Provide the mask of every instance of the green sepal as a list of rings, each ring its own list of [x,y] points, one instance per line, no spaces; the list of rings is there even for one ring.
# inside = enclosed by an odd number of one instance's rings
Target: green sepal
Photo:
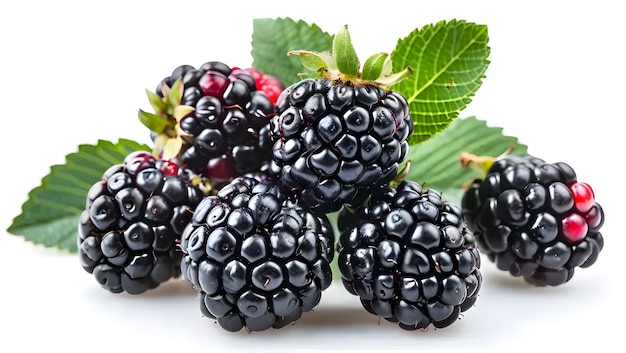
[[[401,81],[408,79],[412,74],[414,70],[410,67],[406,67],[405,69],[399,72],[386,76],[379,77],[374,81],[379,85],[385,87],[389,87]]]
[[[486,178],[491,168],[496,161],[509,155],[512,153],[516,146],[514,143],[510,143],[507,149],[498,156],[478,155],[471,153],[467,151],[463,151],[460,155],[460,162],[462,167],[471,169],[478,174],[477,178],[482,179]]]
[[[385,77],[390,75],[393,74],[393,66],[391,58],[391,55],[387,55],[383,64],[383,67],[381,75],[378,77]]]
[[[159,96],[155,93],[148,90],[146,90],[146,94],[148,98],[150,104],[154,110],[156,114],[162,114],[166,112],[167,110],[167,106],[166,102],[164,102],[163,98]]]
[[[374,81],[380,77],[380,76],[385,75],[384,71],[385,63],[389,57],[389,53],[378,53],[369,57],[365,62],[363,66],[362,75],[361,79],[365,80]]]
[[[496,157],[484,156],[477,156],[465,151],[461,153],[460,159],[461,167],[468,168],[476,172],[478,179],[484,179],[487,175],[492,166],[496,160]]]
[[[333,40],[332,52],[339,72],[350,77],[357,77],[359,73],[360,63],[356,52],[351,40],[347,25],[344,25],[340,31],[335,36]]]
[[[388,89],[393,85],[411,76],[412,72],[411,67],[407,67],[399,73],[393,73],[393,65],[391,61],[391,57],[389,53],[378,53],[369,57],[365,63],[362,72],[360,67],[360,63],[354,47],[351,40],[347,24],[333,37],[332,48],[331,52],[325,51],[319,52],[308,50],[294,50],[288,51],[288,55],[298,55],[303,66],[309,70],[319,73],[324,77],[334,82],[342,82],[353,86],[366,85],[373,85],[384,89]]]
[[[330,53],[326,52],[315,52],[303,50],[299,50],[297,51],[292,51],[288,52],[288,55],[299,55],[301,61],[303,66],[308,69],[312,71],[319,72],[323,72],[336,68],[333,57]]]
[[[171,159],[177,156],[181,149],[183,144],[183,140],[181,136],[169,137],[165,134],[160,134],[155,137],[154,143],[153,154],[155,157],[167,160]]]
[[[157,115],[156,114],[147,112],[140,109],[138,112],[138,116],[141,123],[146,126],[149,130],[159,134],[166,132],[174,124],[165,117]]]
[[[167,143],[165,145],[161,154],[161,158],[166,159],[168,160],[173,158],[176,157],[181,150],[183,145],[183,140],[180,136],[176,136],[178,137],[168,139]]]
[[[195,108],[191,106],[183,105],[179,105],[174,108],[173,116],[177,122],[180,122],[182,119],[190,114],[195,111]]]
[[[182,81],[182,77],[179,77],[174,83],[170,89],[170,92],[166,95],[165,95],[167,102],[166,102],[168,109],[167,113],[170,115],[174,115],[174,108],[180,105],[184,91],[184,86]]]
[[[169,85],[164,82],[166,81],[162,81],[160,85],[162,95],[164,96],[162,97],[167,97],[170,93],[170,89]],[[165,98],[163,98],[164,100],[165,102]]]

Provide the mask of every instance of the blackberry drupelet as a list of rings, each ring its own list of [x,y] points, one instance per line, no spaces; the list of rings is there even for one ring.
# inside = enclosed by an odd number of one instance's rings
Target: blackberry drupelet
[[[91,187],[86,198],[86,208],[81,214],[78,226],[78,253],[81,266],[89,273],[93,274],[100,285],[111,292],[118,293],[140,294],[172,278],[180,276],[180,260],[182,255],[177,245],[184,227],[190,222],[193,210],[205,195],[199,186],[192,185],[193,175],[172,162],[154,159],[148,152],[131,152],[125,159],[123,164],[113,165],[104,173],[102,179]]]
[[[482,159],[482,165],[478,157],[465,152],[460,161],[465,165],[482,169],[484,175],[473,181],[463,195],[462,208],[470,228],[475,234],[480,249],[500,270],[507,271],[515,277],[521,277],[527,282],[536,286],[556,286],[567,282],[572,278],[577,267],[586,268],[595,263],[604,243],[600,229],[604,221],[603,208],[597,203],[592,189],[588,184],[578,181],[576,174],[570,165],[562,162],[550,163],[530,155],[508,155],[498,159]]]
[[[423,189],[418,183],[404,180],[395,188],[387,185],[374,192],[368,202],[352,212],[345,208],[339,214],[339,220],[343,225],[337,246],[339,267],[344,287],[352,294],[358,296],[365,310],[397,324],[404,330],[424,329],[431,325],[437,328],[447,327],[456,321],[460,314],[473,306],[477,298],[482,282],[480,267],[480,255],[475,245],[474,237],[464,222],[463,215],[459,207],[442,199],[441,194],[432,189]]]
[[[253,76],[255,80],[256,84],[256,88],[260,91],[264,92],[273,104],[276,104],[278,98],[282,92],[285,88],[284,84],[276,77],[272,75],[266,74],[262,72],[259,69],[252,67],[244,69]]]
[[[337,57],[320,55],[317,59],[325,64],[317,68],[322,77],[305,79],[286,88],[277,101],[277,116],[272,120],[274,140],[271,170],[277,176],[287,192],[301,193],[303,202],[318,213],[328,213],[339,210],[343,205],[357,206],[364,202],[373,188],[384,185],[396,177],[399,165],[407,154],[409,146],[407,140],[413,131],[413,124],[406,99],[400,94],[390,89],[391,85],[407,77],[409,69],[395,75],[365,66],[363,72],[380,72],[370,77],[359,73],[358,61],[353,62],[341,56],[345,51],[340,50]],[[335,36],[335,47],[347,46],[348,51],[353,51],[346,28]],[[310,60],[304,59],[320,54],[302,51],[295,53],[301,55],[304,64]],[[347,60],[349,68],[339,65]]]
[[[156,96],[150,100],[164,102],[153,105],[158,115],[167,121],[166,128],[158,124],[146,124],[153,132],[156,143],[165,145],[168,141],[179,141],[172,144],[171,151],[166,147],[162,149],[168,154],[164,158],[179,157],[180,164],[194,171],[221,182],[226,182],[235,177],[257,169],[264,163],[271,160],[270,119],[275,113],[275,107],[264,91],[257,89],[257,84],[254,78],[248,71],[230,67],[223,62],[210,61],[197,68],[190,65],[182,65],[173,70],[170,76],[163,79],[156,89]],[[139,112],[145,122],[146,114]]]
[[[311,311],[319,302],[323,291],[330,285],[332,278],[330,264],[334,255],[334,235],[326,215],[317,216],[285,197],[275,183],[270,180],[263,181],[247,176],[236,178],[220,190],[216,196],[208,196],[198,205],[190,223],[185,229],[182,237],[181,248],[184,254],[181,263],[182,276],[198,291],[201,310],[204,316],[215,319],[224,330],[235,332],[244,328],[249,331],[261,331],[271,328],[280,328],[299,319],[304,312]]]

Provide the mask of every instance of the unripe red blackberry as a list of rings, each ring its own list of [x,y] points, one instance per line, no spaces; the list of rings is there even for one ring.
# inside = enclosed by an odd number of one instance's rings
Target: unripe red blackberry
[[[594,264],[605,242],[600,231],[604,221],[604,213],[589,184],[579,181],[572,166],[562,162],[550,163],[530,155],[508,155],[498,159],[480,158],[465,152],[461,160],[464,165],[482,169],[485,174],[472,182],[462,198],[462,207],[470,228],[474,232],[481,250],[498,268],[537,286],[556,286],[568,282],[573,276],[576,268],[585,268]]]
[[[255,80],[257,89],[265,93],[265,94],[270,100],[275,105],[279,96],[285,88],[284,84],[276,77],[268,74],[262,73],[259,69],[252,67],[244,69],[253,76]]]
[[[86,198],[86,208],[81,214],[78,226],[78,253],[81,265],[85,270],[93,275],[102,287],[114,293],[126,292],[130,294],[139,294],[156,287],[161,283],[180,275],[180,261],[182,254],[177,246],[182,232],[191,219],[193,211],[204,195],[203,190],[192,181],[193,174],[171,162],[153,158],[149,152],[131,152],[121,164],[113,165],[103,174],[102,179],[92,186]]]

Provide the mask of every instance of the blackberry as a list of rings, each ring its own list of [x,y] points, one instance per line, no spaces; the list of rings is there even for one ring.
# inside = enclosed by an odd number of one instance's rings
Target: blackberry
[[[78,252],[80,263],[85,271],[92,274],[102,287],[114,293],[126,292],[130,294],[139,294],[156,287],[161,283],[180,276],[180,261],[182,254],[177,246],[182,231],[191,220],[192,212],[205,194],[199,186],[192,185],[193,174],[171,162],[153,158],[148,152],[141,151],[128,154],[123,163],[111,166],[103,175],[101,179],[90,188],[86,198],[86,207],[81,214],[78,225]]]
[[[215,319],[224,330],[235,332],[244,328],[249,331],[260,331],[272,328],[280,328],[299,319],[303,313],[312,310],[319,302],[323,291],[330,285],[332,278],[330,263],[333,258],[334,235],[326,215],[316,216],[285,196],[272,180],[263,181],[247,176],[236,178],[220,190],[217,195],[204,198],[195,210],[191,223],[184,230],[180,247],[184,253],[181,263],[183,277],[198,291],[201,311],[204,316]]]
[[[443,328],[455,322],[460,314],[473,306],[477,298],[482,282],[480,267],[481,260],[473,235],[465,223],[460,207],[443,200],[440,193],[432,189],[424,189],[414,181],[404,180],[396,188],[386,186],[374,191],[369,201],[352,212],[345,208],[339,213],[338,222],[342,224],[337,246],[339,267],[343,284],[348,292],[359,297],[362,305],[367,311],[391,322],[397,322],[402,329],[408,330],[423,329],[432,324],[435,328]]]
[[[235,177],[257,169],[271,158],[270,119],[275,113],[275,107],[263,90],[257,89],[257,84],[254,78],[248,71],[230,67],[223,62],[209,61],[197,68],[190,65],[177,66],[170,75],[162,80],[154,94],[149,93],[150,100],[156,112],[152,114],[140,111],[140,118],[151,130],[155,139],[155,143],[165,159],[178,157],[180,164],[187,168],[211,178],[216,182],[226,182]]]
[[[463,195],[462,208],[470,228],[475,234],[479,247],[489,260],[496,264],[497,268],[518,277],[535,286],[556,286],[567,282],[572,278],[577,267],[586,268],[595,263],[604,243],[600,230],[604,220],[603,208],[597,203],[592,189],[588,184],[578,181],[572,166],[562,162],[550,163],[530,155],[508,155],[498,159],[482,159],[465,152],[461,160],[464,165],[482,169],[484,175],[472,182]]]
[[[372,189],[387,183],[397,175],[399,163],[404,160],[409,148],[407,140],[414,130],[406,99],[399,93],[390,89],[390,85],[408,76],[409,69],[393,76],[381,67],[374,69],[367,64],[362,71],[371,75],[360,74],[358,60],[351,61],[341,55],[353,50],[346,27],[335,38],[334,47],[347,49],[338,51],[338,57],[302,51],[294,53],[301,55],[306,66],[310,56],[315,56],[325,64],[315,68],[322,73],[322,77],[306,79],[292,85],[283,91],[277,102],[277,115],[272,119],[274,140],[271,171],[275,174],[288,192],[301,193],[303,202],[316,212],[327,213],[338,211],[344,204],[355,207],[365,201]]]

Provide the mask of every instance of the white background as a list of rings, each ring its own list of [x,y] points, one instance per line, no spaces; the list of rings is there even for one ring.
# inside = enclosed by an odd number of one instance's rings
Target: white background
[[[2,160],[0,238],[0,352],[16,351],[47,350],[124,352],[145,349],[218,352],[223,350],[292,351],[329,349],[438,351],[455,350],[498,351],[565,351],[600,348],[623,333],[625,280],[624,183],[622,176],[624,147],[624,44],[626,32],[618,1],[406,1],[349,2],[333,1],[117,1],[4,1],[0,6],[0,105]],[[79,144],[95,144],[98,139],[115,140],[121,137],[149,143],[147,132],[136,118],[137,108],[148,108],[144,89],[151,89],[178,64],[199,65],[209,60],[220,60],[235,66],[249,66],[253,17],[289,17],[315,23],[331,34],[347,23],[357,50],[362,59],[377,51],[392,51],[396,41],[418,27],[442,20],[459,19],[489,25],[490,64],[482,87],[461,116],[476,116],[527,143],[530,152],[551,162],[564,161],[576,168],[579,179],[592,185],[607,217],[603,229],[606,245],[595,266],[577,271],[571,282],[557,288],[532,288],[499,272],[485,259],[482,266],[485,282],[475,307],[466,312],[461,320],[446,329],[406,332],[363,311],[356,297],[349,295],[337,281],[324,294],[320,305],[292,326],[255,334],[225,332],[212,320],[201,317],[194,292],[183,281],[173,281],[143,296],[114,295],[99,288],[92,276],[82,270],[75,255],[33,245],[5,231],[31,191],[48,172],[51,165],[63,163],[65,155],[76,150]]]

